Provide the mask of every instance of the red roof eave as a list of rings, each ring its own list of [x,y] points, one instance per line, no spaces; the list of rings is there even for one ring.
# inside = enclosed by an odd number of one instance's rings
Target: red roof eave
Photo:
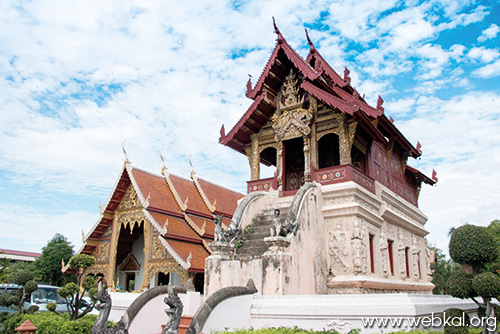
[[[390,133],[391,136],[395,137],[401,146],[408,151],[411,157],[416,158],[421,157],[421,152],[416,149],[406,138],[397,128],[384,114],[379,117],[379,126],[383,127],[386,131]]]
[[[322,74],[317,72],[294,51],[284,39],[282,40],[278,39],[274,49],[259,79],[253,89],[246,92],[246,97],[253,99],[259,94],[261,90],[265,80],[269,74],[272,66],[273,66],[278,55],[279,50],[282,49],[288,58],[295,66],[298,69],[310,80],[316,80]]]
[[[415,175],[416,178],[421,180],[425,183],[431,185],[437,184],[436,183],[436,181],[435,181],[424,174],[415,168],[412,167],[408,165],[407,164],[406,169],[407,171],[414,175]]]
[[[242,128],[243,126],[257,109],[259,105],[262,101],[264,98],[264,94],[260,94],[254,101],[237,123],[226,136],[220,138],[219,141],[222,145],[229,146],[233,139],[236,135]],[[243,151],[238,150],[243,153],[245,152]]]

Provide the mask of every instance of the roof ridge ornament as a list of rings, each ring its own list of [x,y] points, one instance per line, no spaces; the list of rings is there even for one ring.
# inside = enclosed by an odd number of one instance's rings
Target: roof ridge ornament
[[[417,140],[416,149],[421,155],[422,153],[422,149],[421,151],[422,146],[420,142],[418,141]]]
[[[223,123],[220,130],[220,133],[219,142],[225,138],[226,136],[225,131],[225,127]]]
[[[376,108],[379,112],[379,116],[384,114],[384,108],[382,106],[384,102],[384,101],[379,94],[377,102],[377,106]]]
[[[164,159],[162,154],[163,150],[163,148],[161,148],[160,156],[162,163],[161,172],[162,176],[166,177],[167,174],[168,176],[168,171],[167,173],[168,168],[165,165]]]
[[[124,162],[127,164],[131,164],[131,163],[128,158],[127,155],[125,148],[125,146],[124,146],[126,141],[125,138],[122,144],[122,148],[124,155]]]
[[[348,68],[346,66],[344,69],[344,73],[343,77],[344,83],[343,87],[348,86],[346,85],[350,84],[351,80],[350,75],[349,77],[350,72]]]
[[[305,28],[306,38],[310,48],[310,53],[312,54],[316,52],[316,50],[312,42],[309,37],[307,28]]]
[[[278,36],[278,39],[277,37],[278,44],[282,44],[285,40],[283,36],[279,30],[276,24],[274,16],[272,17],[273,23],[273,24],[275,32]]]
[[[249,76],[246,86],[246,90],[247,88],[246,94],[249,94],[252,90],[252,81],[251,83],[252,75],[250,74],[247,75]]]
[[[189,158],[188,160],[191,168],[190,175],[190,176],[193,180],[196,176],[196,173],[195,173],[193,165],[191,159],[191,155],[190,153]]]
[[[432,177],[433,182],[434,180],[436,184],[438,182],[437,173],[433,168],[431,179]]]

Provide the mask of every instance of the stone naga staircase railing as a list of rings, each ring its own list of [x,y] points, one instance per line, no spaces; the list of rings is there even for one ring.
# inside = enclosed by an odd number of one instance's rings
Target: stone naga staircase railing
[[[298,222],[297,220],[300,212],[303,206],[303,203],[309,191],[310,191],[318,186],[318,184],[314,182],[308,182],[302,185],[295,195],[289,210],[286,220],[286,224],[288,225],[287,229],[292,232],[287,236],[290,237],[292,233],[294,236],[298,227]]]
[[[246,195],[241,201],[238,206],[233,216],[227,231],[223,232],[222,231],[222,235],[218,236],[218,240],[229,244],[233,243],[241,234],[241,220],[246,209],[250,203],[258,198],[268,194],[269,193],[261,191],[257,191]]]

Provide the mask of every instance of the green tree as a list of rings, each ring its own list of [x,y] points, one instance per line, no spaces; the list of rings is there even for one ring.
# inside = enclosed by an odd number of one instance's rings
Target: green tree
[[[493,238],[497,247],[499,253],[500,255],[500,220],[493,220],[486,228],[487,231]],[[487,270],[494,273],[499,274],[500,274],[500,256],[496,261],[492,263],[487,266]]]
[[[435,286],[433,290],[433,294],[446,294],[445,290],[446,282],[452,275],[461,271],[460,265],[456,264],[452,260],[446,259],[446,256],[441,249],[435,248],[437,261],[431,264],[432,276],[433,279],[432,282]]]
[[[61,286],[75,279],[70,275],[66,275],[61,272],[61,265],[62,261],[67,262],[73,255],[73,246],[66,237],[58,233],[42,248],[42,254],[35,262],[36,271],[37,271],[36,277],[39,282],[45,282],[52,285]]]
[[[453,233],[450,240],[449,247],[450,256],[453,261],[462,265],[463,272],[452,276],[447,280],[446,291],[453,296],[459,298],[470,298],[480,307],[486,308],[486,317],[495,317],[495,312],[491,305],[491,299],[500,295],[500,277],[493,273],[486,271],[486,266],[498,258],[498,251],[497,246],[493,238],[487,231],[485,227],[470,225],[465,225],[456,229]],[[496,326],[493,328],[489,328],[486,321],[483,329],[483,333],[498,333]],[[483,301],[482,304],[476,300],[475,296],[481,296]]]
[[[71,282],[67,284],[58,291],[58,294],[67,300],[71,320],[75,320],[80,318],[92,311],[94,304],[93,300],[89,305],[83,305],[82,300],[85,294],[88,294],[92,299],[97,291],[97,285],[93,276],[85,276],[85,270],[94,265],[95,263],[95,258],[91,256],[83,254],[79,254],[72,257],[69,261],[70,268],[75,269],[76,283]],[[46,307],[51,311],[55,312],[55,304]]]
[[[0,283],[3,283],[7,281],[7,275],[8,277],[7,270],[7,269],[10,264],[10,263],[9,259],[5,258],[1,258],[3,259],[0,259]]]

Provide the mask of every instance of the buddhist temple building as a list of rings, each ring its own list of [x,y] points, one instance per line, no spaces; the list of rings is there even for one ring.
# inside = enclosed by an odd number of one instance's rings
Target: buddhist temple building
[[[430,282],[429,251],[425,237],[428,233],[424,227],[427,218],[418,207],[419,192],[423,183],[433,185],[437,180],[434,173],[432,179],[410,166],[412,160],[422,155],[420,144],[414,146],[396,127],[393,120],[385,115],[382,97],[378,97],[377,105],[371,107],[352,85],[347,67],[340,76],[320,54],[306,34],[310,52],[304,59],[292,49],[276,26],[277,43],[258,80],[253,85],[249,78],[246,95],[251,101],[249,108],[227,134],[223,125],[220,132],[220,143],[246,155],[250,166],[250,179],[247,184],[248,194],[237,209],[242,214],[234,218],[233,226],[245,236],[234,244],[215,243],[213,248],[218,250],[207,259],[205,292],[208,296],[222,286],[245,285],[250,277],[261,294],[318,294],[384,292],[408,292],[431,293],[433,286]],[[260,178],[260,165],[275,166],[274,178]],[[234,252],[233,261],[226,255]]]
[[[84,244],[78,253],[91,255],[96,258],[96,264],[87,270],[86,274],[103,276],[108,286],[117,291],[139,291],[160,285],[184,285],[191,278],[196,291],[202,291],[204,282],[204,264],[211,251],[208,245],[214,238],[214,217],[221,216],[223,226],[228,226],[238,201],[243,195],[199,178],[191,169],[190,180],[169,173],[163,164],[161,175],[154,174],[132,166],[125,157],[123,168],[107,202],[101,209],[101,216],[93,228],[84,238]]]

